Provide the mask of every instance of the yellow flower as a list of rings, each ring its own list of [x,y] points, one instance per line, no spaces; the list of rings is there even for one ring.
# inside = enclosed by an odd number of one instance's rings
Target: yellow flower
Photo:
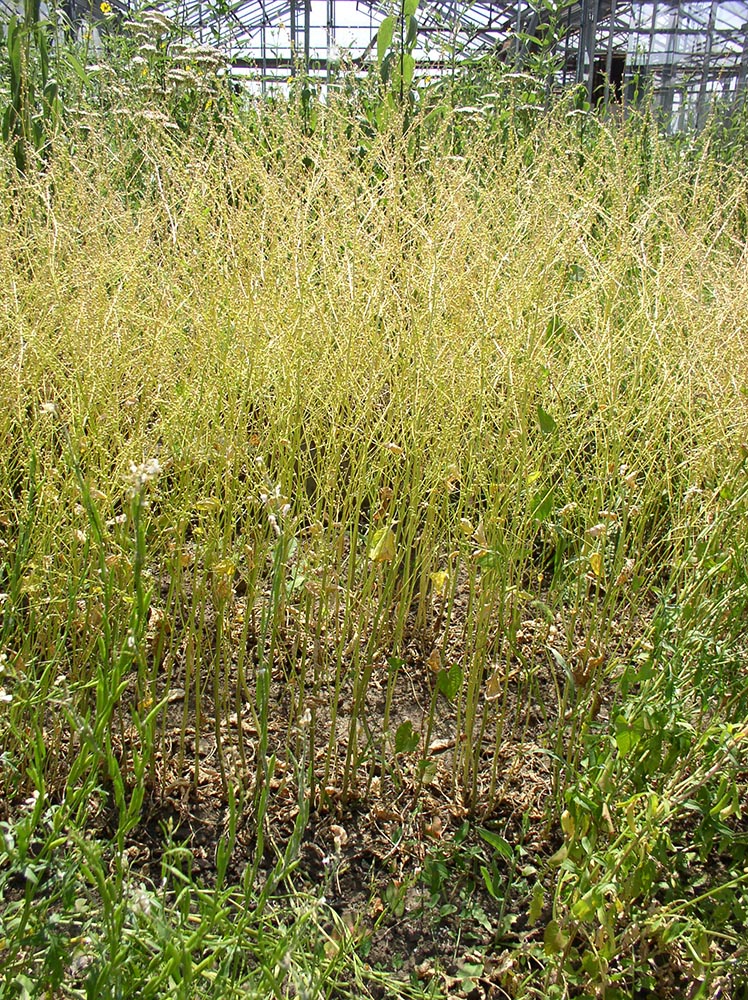
[[[100,5],[100,10],[102,14],[106,15],[111,14],[113,9],[111,5],[108,0],[104,0]]]

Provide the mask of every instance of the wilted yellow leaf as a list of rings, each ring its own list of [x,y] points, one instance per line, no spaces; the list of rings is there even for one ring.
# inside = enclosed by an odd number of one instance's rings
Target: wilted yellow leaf
[[[486,700],[491,701],[498,699],[501,693],[503,676],[501,669],[497,667],[493,672],[486,685],[485,694]]]
[[[438,571],[431,574],[430,577],[434,594],[440,596],[444,596],[446,592],[448,581],[449,583],[449,573],[446,571]]]
[[[394,531],[389,527],[377,530],[374,534],[369,549],[369,558],[375,562],[388,562],[393,560],[395,556],[396,542]]]
[[[603,569],[603,556],[599,553],[592,553],[589,558],[590,565],[595,576],[601,577]]]
[[[619,586],[629,583],[633,579],[635,567],[634,559],[627,558],[614,583]]]
[[[474,530],[472,524],[470,520],[466,518],[460,518],[460,527],[463,534],[467,537],[472,535]]]
[[[574,837],[576,826],[573,816],[568,810],[564,810],[561,816],[561,824],[562,830],[566,838],[570,840]]]
[[[233,576],[235,569],[235,563],[229,559],[225,559],[213,563],[212,570],[215,575]]]

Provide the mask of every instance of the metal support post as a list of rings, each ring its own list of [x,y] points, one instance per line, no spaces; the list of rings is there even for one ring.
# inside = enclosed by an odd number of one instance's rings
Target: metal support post
[[[593,99],[594,75],[594,68],[600,0],[593,0],[589,17],[588,47],[587,78],[587,96],[588,102],[591,106]]]
[[[610,100],[610,80],[612,72],[612,62],[614,38],[616,11],[616,0],[611,0],[611,4],[606,61],[604,87],[604,105],[607,110]]]
[[[266,77],[267,79],[267,60],[266,37],[266,26],[264,21],[261,26],[261,59],[262,69],[261,90],[264,96],[266,92],[267,86]]]
[[[327,7],[327,82],[329,83],[331,79],[332,66],[335,55],[335,0],[328,0]]]
[[[582,0],[581,9],[580,35],[577,64],[576,84],[586,83],[588,102],[591,104],[594,79],[594,58],[599,6],[599,0]]]
[[[304,69],[307,74],[309,70],[310,54],[310,38],[311,16],[311,0],[305,0],[304,11]]]
[[[744,39],[742,55],[736,87],[736,96],[745,90],[748,79],[748,21],[743,24]]]
[[[697,103],[697,111],[696,120],[698,129],[702,126],[706,115],[707,107],[707,93],[713,40],[717,9],[719,0],[712,0],[709,16],[703,64]]]
[[[575,84],[580,84],[584,81],[584,76],[586,52],[586,28],[591,0],[581,0],[580,11],[580,29],[577,56],[577,62],[575,80]]]

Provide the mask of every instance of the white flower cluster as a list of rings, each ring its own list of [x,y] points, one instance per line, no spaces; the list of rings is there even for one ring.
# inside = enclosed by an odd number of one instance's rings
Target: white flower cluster
[[[154,480],[160,475],[162,468],[157,458],[152,458],[139,465],[131,461],[130,465],[131,487],[133,495],[139,492],[147,485]]]
[[[260,499],[264,506],[269,509],[268,517],[268,521],[276,536],[280,536],[281,530],[278,518],[284,519],[291,511],[291,505],[287,497],[282,495],[280,483],[268,491],[260,493]]]

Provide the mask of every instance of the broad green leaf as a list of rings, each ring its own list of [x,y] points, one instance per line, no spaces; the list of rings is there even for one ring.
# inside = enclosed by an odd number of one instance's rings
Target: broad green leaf
[[[559,923],[555,920],[551,920],[546,926],[544,934],[544,951],[548,955],[560,954],[566,946],[568,939],[561,929]]]
[[[409,753],[414,751],[418,746],[420,742],[420,734],[413,731],[412,722],[409,720],[400,725],[396,731],[395,738],[395,745],[396,753]]]
[[[496,570],[501,569],[505,562],[500,553],[493,551],[486,551],[476,560],[480,568],[485,571],[494,569]]]
[[[554,490],[552,488],[547,490],[542,490],[537,493],[533,499],[531,511],[533,518],[538,521],[543,522],[549,517],[553,510],[555,498]]]
[[[482,976],[484,971],[484,966],[482,963],[478,963],[463,961],[459,967],[458,971],[462,974],[464,983],[465,977],[471,981]]]
[[[550,435],[556,430],[557,426],[556,422],[553,417],[542,408],[539,404],[537,407],[537,416],[541,431],[545,435]]]
[[[449,668],[440,671],[437,676],[437,688],[446,697],[448,701],[452,702],[460,689],[463,679],[463,671],[460,664],[456,663]]]
[[[478,828],[477,832],[481,838],[499,854],[507,860],[512,860],[514,856],[514,852],[509,842],[499,835],[493,832],[483,828]]]
[[[587,950],[583,955],[581,960],[582,966],[588,976],[593,977],[595,981],[599,981],[601,974],[601,961],[599,955]]]
[[[419,0],[403,0],[403,17],[412,17],[415,13],[418,8]]]
[[[395,556],[395,535],[391,527],[386,527],[376,531],[373,536],[369,548],[369,558],[375,562],[389,562],[393,560]]]
[[[626,757],[639,742],[644,734],[645,725],[642,716],[630,722],[622,716],[618,716],[615,721],[615,738],[618,750],[622,757]]]
[[[575,903],[571,908],[571,912],[575,919],[582,921],[587,921],[593,918],[599,904],[599,894],[597,888],[590,890]]]
[[[662,932],[662,939],[663,943],[669,943],[683,937],[689,930],[689,924],[684,921],[676,921],[665,928]]]
[[[381,67],[387,52],[391,45],[393,37],[395,24],[395,19],[392,15],[384,18],[380,25],[377,35],[377,58],[379,66]]]

